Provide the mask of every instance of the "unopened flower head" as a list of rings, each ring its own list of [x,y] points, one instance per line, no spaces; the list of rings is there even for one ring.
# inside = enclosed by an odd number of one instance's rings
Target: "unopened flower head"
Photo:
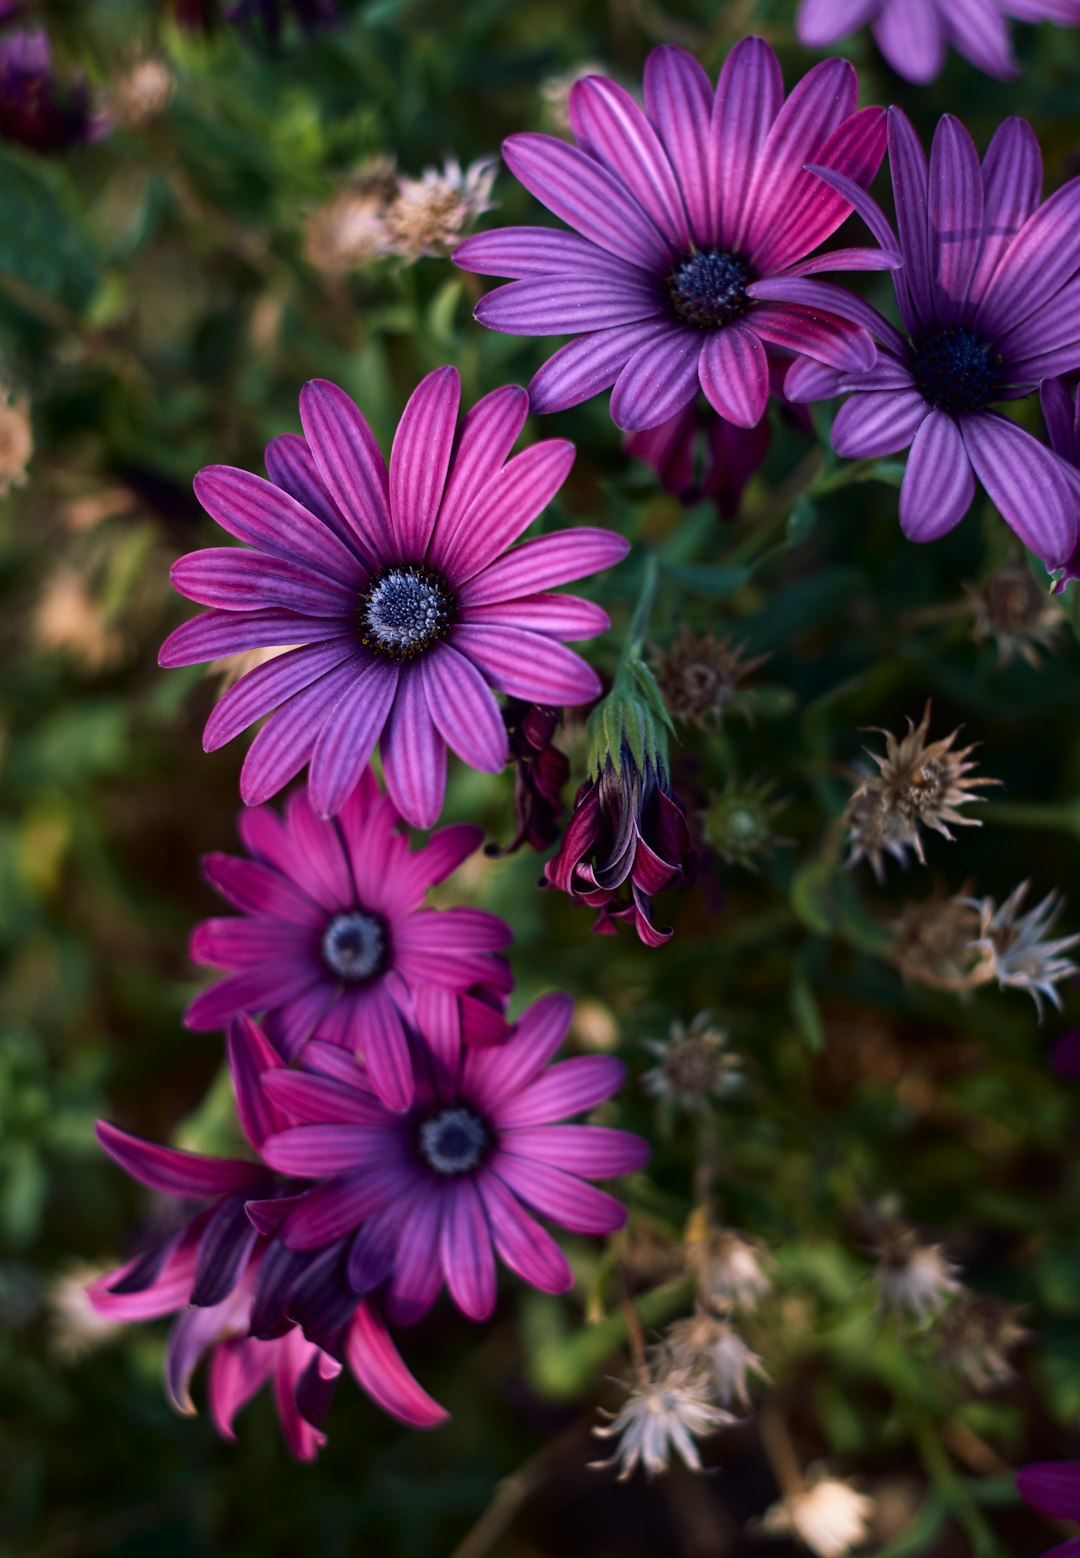
[[[975,946],[979,931],[979,913],[967,899],[936,895],[926,900],[906,904],[893,924],[894,958],[905,982],[942,990],[965,991],[984,981],[986,976],[978,970],[979,956]]]
[[[788,1494],[769,1509],[759,1523],[759,1529],[774,1534],[793,1535],[821,1558],[843,1558],[865,1543],[870,1533],[870,1521],[874,1509],[873,1500],[842,1479],[820,1474],[801,1489]]]
[[[25,484],[27,469],[34,450],[33,435],[28,403],[25,399],[12,398],[9,392],[0,387],[0,498],[5,497],[12,488]]]
[[[771,1290],[772,1282],[765,1269],[773,1262],[758,1242],[749,1240],[731,1229],[711,1229],[701,1238],[691,1237],[687,1244],[687,1261],[697,1278],[699,1294],[706,1307],[722,1308],[730,1304],[752,1312],[761,1298]]]
[[[1080,973],[1080,965],[1065,955],[1080,942],[1080,933],[1057,939],[1046,939],[1065,908],[1065,900],[1054,890],[1025,914],[1020,911],[1031,884],[1027,880],[1019,885],[1000,907],[990,897],[971,901],[980,918],[979,935],[973,946],[983,954],[986,977],[996,978],[1000,989],[1012,988],[1026,990],[1033,998],[1041,1020],[1044,1013],[1043,997],[1047,998],[1060,1012],[1062,1004],[1057,984]]]
[[[667,1471],[675,1451],[691,1471],[701,1471],[701,1462],[694,1440],[737,1421],[732,1414],[713,1404],[711,1381],[696,1368],[674,1364],[662,1351],[652,1364],[644,1367],[628,1386],[629,1398],[608,1425],[593,1428],[596,1436],[620,1440],[611,1459],[591,1464],[599,1469],[618,1465],[618,1481],[628,1480],[640,1463],[649,1478]]]
[[[700,636],[683,626],[670,650],[656,649],[653,654],[653,665],[659,687],[669,713],[674,720],[692,724],[703,731],[712,723],[720,727],[725,711],[736,710],[750,721],[752,711],[739,684],[769,659],[767,655],[747,658],[744,645],[736,645],[729,635],[719,639],[711,634]]]
[[[944,1254],[940,1245],[921,1244],[914,1228],[898,1221],[891,1221],[883,1226],[876,1242],[878,1261],[875,1277],[880,1309],[912,1318],[922,1326],[941,1313],[962,1288],[956,1277],[959,1269]]]
[[[960,728],[946,738],[927,745],[931,708],[929,700],[918,727],[909,718],[907,734],[899,739],[887,731],[878,731],[886,738],[886,754],[869,753],[880,772],[865,779],[853,794],[848,811],[852,866],[861,858],[868,859],[880,881],[883,875],[883,854],[888,851],[903,863],[910,848],[923,865],[926,863],[920,829],[927,826],[952,840],[948,824],[978,826],[978,820],[961,814],[956,808],[982,798],[972,794],[972,790],[999,782],[991,778],[970,777],[975,764],[968,758],[974,748],[952,749]]]
[[[1022,564],[1011,564],[998,569],[979,586],[965,585],[966,591],[974,614],[973,637],[979,643],[991,641],[997,645],[999,666],[1008,664],[1018,655],[1034,668],[1040,665],[1039,649],[1053,652],[1064,620],[1064,613],[1058,601],[1039,584],[1028,567]]]
[[[728,1319],[701,1311],[672,1324],[666,1334],[666,1342],[674,1364],[701,1371],[710,1382],[717,1400],[725,1409],[738,1405],[745,1409],[750,1406],[749,1377],[753,1374],[768,1381],[768,1375],[761,1357],[752,1350]]]
[[[491,197],[497,166],[492,159],[478,159],[463,170],[458,161],[452,158],[447,160],[442,170],[427,169],[420,179],[401,177],[396,196],[386,213],[386,227],[392,251],[410,262],[426,255],[445,256],[452,252],[480,216],[493,208]]]
[[[749,781],[741,783],[731,776],[722,791],[710,793],[707,807],[701,816],[701,825],[706,841],[725,862],[756,872],[759,860],[770,857],[776,848],[786,846],[791,842],[775,833],[773,824],[775,818],[788,804],[785,798],[777,798],[772,781]]]
[[[642,1085],[653,1098],[671,1101],[687,1110],[707,1108],[710,1099],[721,1097],[739,1086],[741,1080],[740,1059],[730,1052],[727,1032],[713,1025],[711,1012],[700,1012],[687,1026],[678,1020],[672,1024],[667,1041],[645,1040],[646,1047],[659,1062],[643,1076]]]
[[[962,1376],[975,1392],[982,1393],[1009,1382],[1015,1374],[1008,1353],[1026,1339],[1028,1332],[1020,1323],[1023,1309],[991,1298],[966,1293],[944,1311],[937,1324],[937,1333],[942,1364]]]

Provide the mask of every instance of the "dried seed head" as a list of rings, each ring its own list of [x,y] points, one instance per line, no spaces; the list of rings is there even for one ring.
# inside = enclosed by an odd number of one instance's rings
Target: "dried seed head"
[[[625,1386],[630,1396],[618,1414],[602,1413],[613,1420],[592,1430],[599,1438],[619,1437],[615,1453],[609,1460],[591,1463],[597,1469],[619,1466],[618,1480],[626,1481],[640,1463],[649,1478],[667,1471],[673,1452],[677,1451],[687,1468],[698,1473],[703,1468],[693,1440],[737,1421],[732,1414],[712,1404],[709,1379],[694,1369],[674,1364],[663,1350]]]
[[[772,1282],[765,1269],[774,1263],[762,1246],[730,1229],[710,1229],[698,1236],[695,1229],[689,1233],[686,1248],[687,1264],[696,1277],[700,1299],[704,1307],[721,1310],[731,1305],[753,1312],[761,1298],[771,1290]]]
[[[326,275],[344,275],[390,253],[393,246],[385,222],[386,210],[398,191],[397,172],[392,159],[380,156],[363,163],[344,187],[327,203],[308,215],[304,224],[304,256],[312,266]]]
[[[12,488],[25,484],[27,470],[34,448],[28,401],[24,399],[12,399],[8,391],[0,387],[0,498],[6,496]]]
[[[999,665],[1009,664],[1017,654],[1035,669],[1040,665],[1040,648],[1053,653],[1064,619],[1064,613],[1058,601],[1041,588],[1029,569],[1022,564],[1011,564],[998,569],[979,586],[966,584],[965,589],[974,614],[973,637],[977,643],[993,640],[997,644]]]
[[[1024,1312],[1022,1308],[966,1292],[945,1311],[936,1325],[940,1358],[944,1366],[960,1374],[975,1392],[982,1393],[1011,1381],[1015,1372],[1008,1358],[1009,1351],[1025,1340],[1029,1333],[1020,1323]]]
[[[788,1494],[770,1508],[757,1524],[758,1529],[774,1534],[795,1536],[821,1558],[844,1558],[867,1541],[874,1509],[873,1499],[861,1493],[848,1482],[820,1472],[802,1488]]]
[[[878,1261],[875,1278],[881,1310],[912,1318],[921,1326],[941,1313],[962,1287],[956,1279],[959,1269],[946,1258],[940,1245],[926,1245],[919,1242],[916,1230],[897,1220],[890,1220],[881,1226],[875,1244]]]
[[[687,1110],[704,1109],[711,1098],[718,1098],[738,1087],[742,1080],[739,1057],[729,1052],[727,1032],[713,1026],[710,1012],[701,1012],[694,1017],[688,1026],[678,1021],[673,1023],[667,1041],[646,1040],[646,1047],[658,1060],[658,1064],[645,1073],[641,1084],[652,1097],[670,1101]]]
[[[746,658],[744,645],[735,645],[730,637],[718,639],[711,634],[699,636],[683,626],[670,650],[653,649],[652,656],[656,679],[668,710],[673,719],[706,729],[711,721],[719,727],[727,710],[738,710],[747,720],[751,720],[751,709],[739,685],[770,658],[767,654],[752,658]]]
[[[979,913],[966,899],[935,896],[922,902],[906,904],[893,924],[894,957],[905,982],[942,990],[965,991],[985,981],[987,976],[978,969],[979,956],[975,944],[979,931]]]
[[[490,159],[477,159],[464,171],[455,159],[448,159],[442,171],[427,168],[420,179],[400,178],[395,197],[384,215],[391,250],[409,262],[426,255],[443,256],[451,253],[480,215],[492,208],[491,194],[496,173],[496,164]]]
[[[1019,910],[1031,884],[1025,880],[999,908],[991,898],[962,901],[976,910],[979,916],[979,935],[973,945],[983,956],[982,970],[984,978],[996,978],[1000,989],[1013,988],[1025,990],[1033,997],[1041,1022],[1044,1012],[1043,997],[1047,998],[1060,1012],[1062,1004],[1057,984],[1080,973],[1080,965],[1064,955],[1080,942],[1080,933],[1053,940],[1044,939],[1064,911],[1065,901],[1058,892],[1052,891],[1037,906],[1022,914]]]
[[[754,1374],[767,1381],[769,1377],[760,1356],[753,1351],[727,1319],[701,1311],[693,1315],[675,1322],[668,1328],[665,1340],[674,1364],[699,1372],[709,1380],[716,1398],[723,1407],[728,1408],[738,1405],[745,1409],[750,1406],[749,1375]]]
[[[962,815],[956,808],[982,798],[970,792],[999,782],[991,778],[970,777],[974,765],[968,758],[974,747],[952,750],[959,728],[946,738],[927,745],[931,706],[929,700],[917,728],[909,719],[907,734],[900,739],[881,729],[886,741],[885,755],[869,753],[880,772],[865,779],[853,793],[847,813],[851,851],[848,862],[849,866],[866,857],[880,882],[883,876],[883,856],[888,852],[903,863],[910,847],[922,865],[926,863],[920,829],[927,826],[952,840],[948,824],[979,826],[978,820]]]

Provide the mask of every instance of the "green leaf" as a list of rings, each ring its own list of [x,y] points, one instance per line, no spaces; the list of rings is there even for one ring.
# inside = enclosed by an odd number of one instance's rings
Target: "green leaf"
[[[667,577],[691,593],[713,600],[727,600],[736,595],[749,579],[751,572],[750,568],[719,565],[687,564],[666,564],[664,570]]]
[[[80,307],[88,302],[96,287],[97,263],[89,235],[74,213],[59,171],[40,166],[7,147],[0,147],[0,272],[36,290]]]
[[[790,993],[790,1005],[792,1014],[810,1049],[816,1053],[823,1049],[825,1042],[825,1031],[818,1004],[811,985],[804,972],[800,970],[793,976]]]

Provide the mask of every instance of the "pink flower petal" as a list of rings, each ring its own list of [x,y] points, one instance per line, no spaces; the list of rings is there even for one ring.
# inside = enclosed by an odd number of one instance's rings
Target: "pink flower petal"
[[[413,561],[424,558],[442,500],[455,434],[460,397],[460,380],[456,369],[444,366],[428,374],[412,393],[399,422],[391,452],[389,482],[396,560]]]

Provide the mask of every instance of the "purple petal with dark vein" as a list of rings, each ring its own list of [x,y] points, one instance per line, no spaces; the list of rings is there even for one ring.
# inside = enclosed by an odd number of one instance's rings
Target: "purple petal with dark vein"
[[[928,197],[928,168],[926,158],[915,131],[901,110],[891,106],[888,116],[889,158],[901,251],[905,262],[903,269],[893,274],[898,303],[907,328],[915,335],[937,321],[926,216]],[[902,9],[894,0],[890,0],[890,10]],[[930,0],[924,1],[933,10]]]
[[[491,1160],[491,1170],[514,1194],[542,1215],[573,1232],[597,1235],[609,1233],[625,1225],[627,1214],[625,1208],[613,1197],[562,1171],[534,1161],[519,1159],[497,1152]]]
[[[560,1120],[592,1108],[616,1093],[625,1078],[625,1068],[618,1058],[607,1055],[591,1055],[564,1060],[549,1067],[538,1078],[491,1112],[492,1123],[501,1131],[514,1126],[541,1125]]]
[[[211,1307],[220,1303],[232,1293],[247,1263],[259,1235],[247,1218],[243,1197],[233,1196],[225,1200],[211,1216],[199,1245],[194,1283],[189,1302],[197,1307]]]
[[[617,533],[592,527],[580,527],[566,532],[534,538],[524,543],[493,562],[459,589],[458,598],[466,622],[475,607],[497,604],[597,573],[617,564],[629,551],[629,542]]]
[[[312,755],[309,776],[309,793],[313,807],[319,816],[330,817],[340,810],[360,778],[381,735],[397,690],[399,667],[393,662],[378,659],[363,667],[351,685],[334,706],[318,735]]]
[[[983,72],[1000,80],[1010,80],[1019,73],[1012,51],[1006,16],[994,0],[950,0],[947,16],[951,42],[955,48]]]
[[[717,236],[711,224],[708,166],[709,125],[714,93],[709,78],[701,65],[684,49],[662,44],[648,55],[644,73],[644,95],[647,112],[664,145],[682,191],[693,235],[699,246],[711,244]]]
[[[274,964],[261,966],[235,974],[209,987],[190,1003],[184,1015],[184,1025],[196,1031],[212,1031],[225,1026],[229,1019],[241,1012],[255,1013],[264,1012],[306,993],[314,987],[324,983],[323,977],[306,958],[281,958]]]
[[[213,660],[252,649],[267,647],[288,647],[327,640],[341,634],[341,623],[334,618],[304,616],[280,608],[253,612],[210,610],[182,624],[169,635],[159,651],[158,665],[169,668]]]
[[[610,387],[626,364],[645,344],[662,336],[682,334],[682,328],[668,319],[657,319],[626,327],[615,327],[573,340],[558,349],[536,373],[529,385],[531,408],[538,413],[549,413],[569,408]]]
[[[226,1052],[234,1093],[239,1123],[252,1147],[258,1152],[264,1139],[272,1133],[283,1129],[292,1122],[287,1112],[277,1107],[264,1085],[264,1075],[278,1068],[284,1069],[282,1061],[262,1030],[245,1015],[240,1015],[230,1023],[226,1038]]]
[[[910,540],[921,542],[935,540],[956,526],[965,515],[975,495],[975,479],[962,437],[954,419],[939,409],[930,409],[919,427],[912,444],[901,489],[899,508],[901,526]]]
[[[460,398],[460,379],[456,369],[443,366],[426,375],[410,396],[398,425],[391,453],[389,473],[390,501],[397,560],[414,561],[422,558],[427,550],[443,495],[454,442]]]
[[[479,624],[518,627],[565,641],[578,641],[588,639],[607,631],[611,624],[609,614],[592,602],[579,597],[539,593],[488,605],[470,606],[465,620]]]
[[[711,240],[724,248],[743,253],[748,247],[747,237],[755,214],[754,188],[762,152],[784,100],[782,74],[774,51],[762,38],[750,37],[740,40],[726,58],[712,103],[707,152],[707,175]]]
[[[309,1341],[336,1358],[344,1344],[346,1329],[356,1309],[356,1296],[347,1283],[342,1246],[336,1244],[310,1260],[306,1271],[292,1289],[289,1300],[289,1313]]]
[[[287,1318],[286,1307],[290,1293],[309,1265],[306,1253],[291,1250],[277,1239],[271,1241],[260,1262],[249,1324],[251,1336],[266,1341],[285,1334],[293,1323]]]
[[[359,993],[356,1005],[356,1036],[358,1047],[364,1058],[370,1084],[388,1111],[400,1113],[408,1109],[413,1100],[415,1087],[410,1050],[401,1015],[386,989],[375,983]],[[384,1147],[384,1156],[390,1157],[389,1147]]]
[[[1037,138],[1027,121],[1012,117],[1003,121],[992,138],[983,163],[984,203],[984,238],[982,252],[970,290],[973,300],[983,296],[1012,240],[1039,204],[1042,188],[1042,160]]]
[[[555,706],[586,704],[599,696],[602,688],[599,676],[581,657],[563,645],[537,634],[515,629],[462,623],[453,628],[452,642],[456,648],[473,660],[493,687],[512,696]]]
[[[494,390],[469,409],[461,424],[428,558],[436,568],[477,496],[502,467],[523,427],[529,408],[528,394],[522,387],[511,385]]]
[[[461,823],[447,826],[432,835],[423,847],[410,853],[400,869],[397,886],[404,908],[408,910],[418,907],[428,887],[446,880],[483,841],[483,829],[477,825]]]
[[[323,724],[340,698],[356,679],[355,663],[351,659],[288,699],[256,735],[242,765],[239,791],[246,805],[257,806],[268,800],[296,775],[309,759]]]
[[[392,533],[389,498],[389,480],[385,462],[366,420],[347,394],[337,386],[325,380],[311,380],[300,393],[300,413],[307,440],[320,477],[336,505],[357,534],[363,552],[376,566],[384,562]]]
[[[747,293],[756,300],[779,303],[790,303],[808,311],[824,313],[827,317],[847,319],[863,328],[869,336],[879,339],[892,354],[902,360],[908,359],[910,347],[902,335],[870,304],[845,288],[813,278],[783,276],[752,284]],[[861,356],[862,367],[859,371],[866,371],[874,365],[874,357]]]
[[[455,265],[477,274],[515,279],[536,276],[577,274],[615,279],[642,274],[641,268],[613,255],[576,233],[557,229],[529,227],[507,227],[471,236],[456,247],[452,257]]]
[[[403,666],[394,703],[383,735],[381,753],[387,789],[401,816],[414,827],[428,828],[434,825],[442,811],[447,775],[446,746],[434,723],[426,696],[420,665],[413,663]]]
[[[621,181],[579,149],[553,137],[531,133],[511,135],[503,144],[503,157],[512,173],[538,200],[580,234],[612,254],[661,274],[668,269],[676,254]]]
[[[243,918],[225,917],[202,921],[193,931],[188,948],[193,962],[228,969],[249,968],[263,962],[275,962],[279,957],[300,955],[310,947],[312,938],[299,931],[295,925],[268,917],[252,916]]]
[[[881,0],[801,0],[796,19],[796,35],[804,47],[815,49],[826,48],[857,31],[869,21],[879,6]]]
[[[597,74],[578,79],[571,89],[568,104],[569,121],[575,137],[581,149],[601,163],[624,184],[663,237],[678,252],[688,252],[692,246],[692,236],[678,181],[655,129],[629,93],[614,81]]]
[[[1070,463],[1080,465],[1080,440],[1077,436],[1077,413],[1074,407],[1074,398],[1068,387],[1058,379],[1045,379],[1040,386],[1040,401],[1044,419],[1052,448],[1062,458]]]
[[[229,1442],[235,1439],[234,1422],[236,1416],[273,1375],[276,1364],[275,1349],[256,1346],[249,1337],[223,1340],[213,1348],[208,1368],[206,1394],[211,1420],[217,1433]]]
[[[349,1080],[345,1081],[333,1076],[289,1069],[269,1070],[262,1080],[267,1096],[297,1124],[321,1125],[328,1124],[348,1124],[367,1127],[385,1127],[388,1122],[385,1108],[365,1086],[358,1086],[365,1074],[358,1062],[335,1048],[331,1053],[347,1063]],[[305,1063],[313,1051],[309,1048]]]
[[[573,1004],[570,997],[560,992],[554,992],[535,1001],[521,1016],[510,1039],[497,1048],[467,1050],[464,1067],[463,1095],[485,1114],[511,1098],[538,1076],[564,1042],[573,1014]]]
[[[869,334],[860,326],[840,317],[817,313],[796,304],[775,304],[761,303],[749,317],[746,325],[765,345],[783,353],[811,356],[854,376],[860,376],[872,369],[877,357],[877,350]]]
[[[940,72],[944,63],[947,44],[947,28],[944,14],[934,0],[884,0],[872,25],[874,38],[884,57],[896,72],[910,82],[923,85],[934,79]]]
[[[109,1156],[133,1178],[150,1188],[165,1194],[189,1198],[217,1196],[254,1187],[266,1181],[265,1170],[258,1164],[237,1159],[219,1159],[149,1143],[103,1121],[97,1121],[95,1128],[96,1139]]]
[[[444,1186],[430,1179],[428,1191],[417,1203],[411,1217],[401,1225],[393,1278],[388,1299],[388,1309],[391,1320],[404,1325],[415,1323],[431,1306],[442,1284],[442,1274],[438,1256],[440,1229],[447,1197]]]
[[[1080,1519],[1080,1462],[1040,1462],[1023,1467],[1016,1474],[1016,1484],[1022,1498],[1041,1513],[1055,1519],[1075,1521]]]
[[[764,347],[749,324],[732,324],[723,328],[707,332],[700,352],[698,371],[702,389],[713,408],[727,421],[738,427],[755,427],[764,415],[769,395],[769,368]]]
[[[366,1167],[358,1172],[340,1175],[318,1183],[298,1204],[285,1223],[281,1236],[289,1247],[298,1250],[316,1249],[356,1229],[367,1218],[377,1213],[407,1187],[412,1177],[411,1171],[395,1163],[391,1165]]]
[[[462,585],[504,552],[546,508],[567,478],[576,454],[574,445],[560,438],[539,442],[510,459],[473,499],[451,543],[438,547],[439,563],[457,593]]]
[[[475,1322],[490,1318],[495,1303],[495,1268],[490,1235],[484,1209],[475,1185],[466,1177],[450,1186],[440,1233],[439,1258],[451,1297],[464,1314]]]
[[[228,1318],[220,1312],[225,1305],[208,1309],[190,1308],[179,1315],[171,1330],[167,1347],[165,1371],[166,1391],[174,1407],[184,1415],[194,1415],[196,1409],[192,1400],[189,1387],[192,1376],[207,1349],[219,1340]]]
[[[790,277],[810,276],[831,272],[866,271],[892,271],[902,267],[903,261],[899,254],[883,250],[859,247],[852,247],[825,251],[784,267],[784,275]]]
[[[931,409],[917,390],[908,389],[900,391],[878,391],[852,394],[839,410],[832,425],[831,438],[835,451],[844,458],[873,459],[893,454],[909,446]]]
[[[698,390],[698,365],[704,338],[700,332],[681,325],[674,325],[638,349],[622,369],[615,383],[610,403],[612,419],[623,430],[635,431],[661,425],[693,399]]]
[[[986,291],[974,319],[995,336],[1005,327],[1011,330],[1051,301],[1080,270],[1080,177],[1075,177],[1049,197],[1025,223],[999,264],[992,286]]]
[[[227,466],[210,466],[199,471],[194,480],[195,495],[205,510],[220,526],[241,541],[265,553],[290,560],[328,576],[349,589],[363,588],[367,576],[356,552],[341,541],[335,532],[281,488],[250,472]]]
[[[358,1294],[367,1294],[382,1286],[392,1272],[399,1228],[410,1212],[410,1197],[403,1196],[390,1204],[363,1225],[353,1239],[348,1259],[347,1275],[350,1285]]]
[[[1080,274],[1064,286],[1044,307],[1017,324],[1008,327],[995,335],[994,344],[1006,364],[1005,371],[1011,383],[1016,384],[1080,369]],[[1061,357],[1061,366],[1032,371],[1027,365],[1043,363],[1054,357]]]
[[[483,772],[499,773],[509,757],[507,732],[499,707],[486,682],[472,663],[449,644],[440,644],[421,661],[420,669],[427,705],[436,726],[446,743],[462,761]]]
[[[349,621],[355,609],[357,592],[305,566],[286,559],[235,548],[209,548],[183,556],[172,566],[170,580],[178,592],[201,604],[238,612],[278,607],[299,613]]]
[[[314,1179],[340,1174],[345,1175],[374,1163],[390,1164],[400,1156],[399,1131],[384,1121],[383,1125],[330,1123],[298,1125],[267,1137],[262,1146],[262,1156],[269,1165],[285,1174]]]
[[[786,373],[783,385],[785,397],[797,404],[810,403],[833,398],[851,388],[851,382],[847,376],[811,359],[796,359]]]
[[[547,1293],[563,1293],[573,1286],[573,1274],[566,1257],[548,1231],[527,1214],[518,1201],[494,1174],[486,1173],[478,1177],[477,1186],[486,1211],[496,1252],[507,1267],[529,1284]]]
[[[820,179],[841,195],[860,217],[883,250],[901,259],[898,239],[888,219],[877,202],[864,188],[844,172],[818,162],[806,164],[805,171]],[[787,274],[801,274],[799,266],[791,266]],[[830,252],[819,257],[826,262],[834,258]]]
[[[284,434],[272,440],[265,448],[264,460],[269,478],[317,517],[351,550],[356,551],[369,566],[370,560],[362,549],[358,535],[335,504],[322,480],[307,441],[300,435]]]
[[[983,232],[983,189],[982,174],[975,145],[964,126],[952,115],[946,114],[939,120],[932,145],[929,163],[927,225],[931,274],[936,289],[948,302],[947,317],[955,318],[964,305],[980,254]]]
[[[585,1179],[602,1179],[619,1177],[639,1170],[650,1158],[650,1146],[644,1139],[625,1131],[606,1127],[567,1125],[546,1125],[506,1131],[501,1140],[501,1150],[514,1156],[539,1160]]]
[[[292,1060],[302,1051],[306,1043],[318,1029],[339,997],[336,987],[326,977],[320,977],[319,982],[297,996],[284,1002],[266,1013],[262,1021],[264,1031],[278,1053],[286,1060]]]
[[[371,659],[357,643],[355,634],[347,634],[318,645],[304,646],[284,653],[246,673],[219,701],[208,718],[203,735],[203,749],[207,752],[216,751],[270,711],[341,665],[355,666],[358,677]]]
[[[1077,503],[1056,456],[1021,428],[992,412],[960,417],[961,433],[975,473],[995,505],[1026,546],[1043,558],[1051,568],[1063,566],[1070,556],[1076,541]]]
[[[349,1366],[361,1387],[381,1409],[410,1426],[423,1429],[434,1427],[447,1419],[448,1414],[416,1381],[405,1366],[386,1330],[367,1305],[361,1305],[349,1329],[346,1346]]]
[[[556,275],[512,281],[486,294],[477,304],[473,313],[478,322],[496,331],[525,336],[542,336],[576,334],[631,324],[668,313],[668,304],[658,284],[650,277],[628,274],[626,278]]]

